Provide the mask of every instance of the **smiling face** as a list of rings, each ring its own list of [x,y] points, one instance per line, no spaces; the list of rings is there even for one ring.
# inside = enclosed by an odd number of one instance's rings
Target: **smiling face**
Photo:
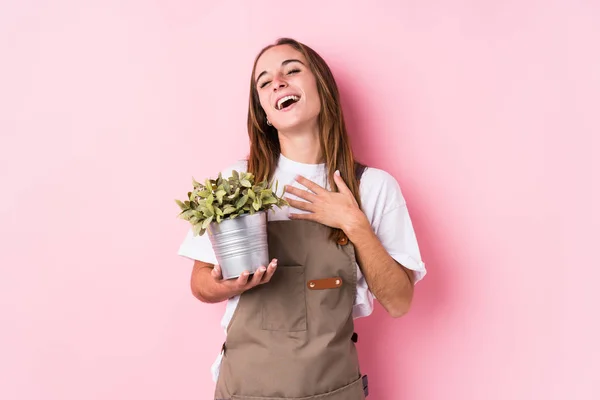
[[[316,128],[318,124],[318,117],[321,109],[321,105],[315,77],[310,69],[307,61],[301,52],[288,45],[279,45],[270,48],[261,55],[256,64],[254,79],[257,92],[261,107],[265,112],[268,119],[277,130],[282,131],[301,128]]]

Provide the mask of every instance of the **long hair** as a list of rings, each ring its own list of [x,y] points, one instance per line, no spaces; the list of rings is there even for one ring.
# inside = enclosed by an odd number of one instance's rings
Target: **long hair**
[[[290,38],[281,38],[274,43],[262,49],[255,59],[251,77],[248,118],[248,132],[250,143],[250,150],[248,158],[248,171],[254,174],[257,181],[271,180],[275,171],[281,150],[277,131],[275,127],[268,125],[265,111],[261,107],[254,77],[258,60],[264,52],[275,46],[282,45],[289,45],[304,55],[310,69],[315,77],[321,104],[321,109],[318,119],[318,124],[320,132],[320,143],[328,176],[328,180],[331,190],[339,191],[332,176],[336,170],[340,171],[341,176],[354,196],[360,208],[361,204],[359,192],[359,176],[365,166],[355,161],[346,128],[340,101],[339,91],[331,70],[321,56],[308,46]],[[338,240],[344,238],[344,233],[339,229],[333,229],[331,239]]]

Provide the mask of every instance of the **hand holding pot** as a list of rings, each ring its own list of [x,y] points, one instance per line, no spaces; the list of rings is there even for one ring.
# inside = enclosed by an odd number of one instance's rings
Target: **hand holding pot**
[[[245,291],[262,284],[269,282],[275,271],[277,266],[277,260],[273,259],[267,267],[260,266],[250,279],[249,271],[244,271],[238,278],[234,279],[224,280],[222,274],[221,270],[219,265],[215,265],[211,273],[212,278],[220,285],[222,285],[226,292],[231,294],[229,297],[239,295]]]

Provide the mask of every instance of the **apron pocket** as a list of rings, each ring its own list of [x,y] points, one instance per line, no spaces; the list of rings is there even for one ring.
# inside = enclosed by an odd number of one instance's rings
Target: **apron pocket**
[[[261,326],[262,330],[293,332],[306,331],[307,327],[306,317],[306,296],[304,266],[279,266],[270,281],[262,286],[260,299],[261,303],[262,321]]]

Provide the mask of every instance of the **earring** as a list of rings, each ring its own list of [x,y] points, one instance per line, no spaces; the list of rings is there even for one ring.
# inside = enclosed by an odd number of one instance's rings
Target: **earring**
[[[267,121],[267,125],[272,126],[272,124],[268,119],[267,117],[266,123]]]

